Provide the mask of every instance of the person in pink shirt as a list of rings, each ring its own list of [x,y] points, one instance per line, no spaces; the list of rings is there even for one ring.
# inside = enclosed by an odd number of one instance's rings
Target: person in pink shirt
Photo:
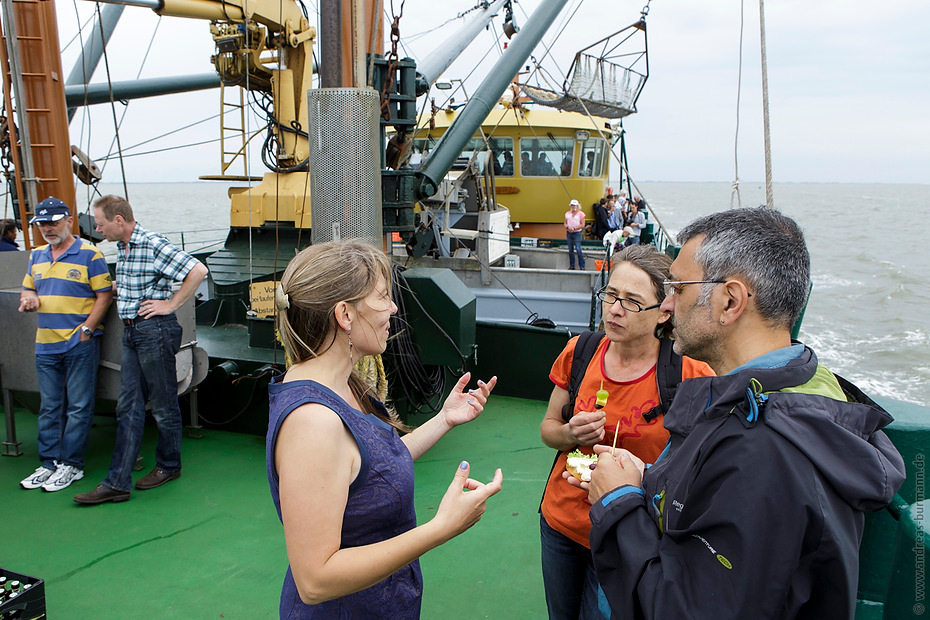
[[[579,270],[585,270],[585,260],[581,245],[581,237],[585,224],[585,214],[581,210],[579,201],[573,199],[570,203],[570,210],[565,213],[565,219],[566,235],[568,246],[570,267],[571,271],[575,269],[575,253],[578,257]]]

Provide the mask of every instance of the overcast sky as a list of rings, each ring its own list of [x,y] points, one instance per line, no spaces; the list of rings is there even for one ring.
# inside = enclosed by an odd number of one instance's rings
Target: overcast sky
[[[930,4],[924,0],[878,3],[861,0],[778,0],[765,6],[773,172],[775,182],[843,182],[930,183],[930,39],[926,35]],[[656,0],[649,6],[648,25],[650,74],[635,114],[624,121],[631,174],[637,181],[733,181],[741,2],[737,0]],[[148,10],[127,8],[107,59],[113,80],[210,72],[213,44],[207,22],[158,17]],[[78,114],[71,123],[72,140],[98,160],[109,150],[115,116],[122,120],[120,140],[124,149],[219,113],[218,90],[133,102],[125,107],[94,106],[91,114]],[[570,0],[543,44],[553,46],[548,57],[542,44],[533,54],[550,74],[561,78],[576,51],[636,21],[645,1]],[[739,178],[746,183],[764,179],[758,1],[744,0],[742,88],[739,123]],[[461,26],[455,15],[472,7],[473,3],[406,0],[400,29],[405,53],[421,59]],[[217,174],[221,163],[218,143],[151,156],[124,159],[128,181],[194,181],[201,174]],[[468,78],[470,93],[499,54],[500,18],[445,75],[449,78]],[[213,139],[219,134],[218,118],[135,149],[139,152]],[[65,44],[75,36],[76,13],[83,20],[93,9],[93,3],[59,3],[60,37]],[[519,26],[525,23],[540,1],[522,0],[515,9]],[[105,181],[120,182],[119,162],[106,164]],[[69,75],[77,43],[65,51],[63,73]],[[255,140],[253,173],[263,173]],[[96,83],[107,78],[102,65],[93,78]],[[453,22],[433,32],[434,25],[449,20]],[[149,41],[158,28],[144,64]]]

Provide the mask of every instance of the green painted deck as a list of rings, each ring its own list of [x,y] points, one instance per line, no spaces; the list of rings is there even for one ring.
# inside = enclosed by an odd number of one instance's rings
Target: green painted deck
[[[21,490],[18,483],[36,468],[36,416],[21,409],[15,419],[23,457],[0,457],[0,568],[44,579],[49,619],[252,619],[276,617],[279,593],[287,563],[282,529],[273,508],[264,472],[264,437],[208,430],[198,439],[184,437],[182,478],[152,491],[134,491],[130,502],[81,507],[72,501],[73,494],[92,490],[106,474],[115,434],[114,418],[96,417],[86,458],[86,477],[60,493]],[[490,500],[485,517],[472,529],[421,558],[425,582],[423,620],[522,619],[533,620],[546,618],[539,558],[538,503],[554,454],[539,441],[538,427],[546,409],[544,402],[494,395],[481,418],[451,432],[416,463],[416,510],[421,524],[432,517],[461,459],[471,462],[473,477],[488,481],[498,466],[504,471],[504,489]],[[881,530],[888,535],[863,545],[862,559],[870,566],[879,554],[889,562],[896,524],[883,512]],[[149,423],[142,448],[146,466],[134,476],[137,480],[153,466],[156,429]],[[859,601],[856,620],[879,620],[884,616],[882,603]],[[913,584],[913,573],[898,577]],[[892,434],[899,446],[910,444]]]
[[[81,507],[72,501],[73,494],[92,490],[106,475],[115,434],[115,419],[96,417],[86,457],[85,479],[58,493],[22,490],[17,483],[38,466],[36,451],[36,416],[19,409],[15,421],[24,456],[0,458],[0,567],[44,579],[49,619],[203,618],[250,619],[276,617],[280,588],[287,563],[282,530],[271,501],[265,474],[263,437],[207,430],[200,439],[185,438],[183,448],[183,477],[156,490],[134,491],[130,502]],[[416,464],[416,508],[420,523],[431,518],[461,459],[472,463],[472,476],[487,481],[500,466],[505,474],[503,491],[491,499],[485,517],[466,533],[421,558],[425,582],[423,619],[542,618],[546,616],[539,561],[538,504],[553,453],[539,441],[538,428],[546,407],[542,402],[494,396],[480,419],[452,431]],[[156,429],[150,423],[142,445],[145,468],[134,476],[141,477],[153,466]]]

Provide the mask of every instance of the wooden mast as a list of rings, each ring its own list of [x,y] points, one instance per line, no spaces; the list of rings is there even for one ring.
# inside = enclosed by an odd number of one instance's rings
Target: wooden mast
[[[4,100],[9,118],[12,157],[16,176],[15,184],[19,205],[19,215],[22,220],[26,249],[31,249],[41,237],[37,231],[30,231],[26,223],[32,215],[37,202],[51,195],[63,200],[77,216],[72,172],[70,142],[54,0],[3,0],[3,33],[4,45],[0,47],[4,85]],[[33,165],[32,178],[24,176],[22,148],[27,147]],[[12,125],[14,108],[18,122],[18,132]],[[78,218],[74,217],[74,231],[78,232]]]

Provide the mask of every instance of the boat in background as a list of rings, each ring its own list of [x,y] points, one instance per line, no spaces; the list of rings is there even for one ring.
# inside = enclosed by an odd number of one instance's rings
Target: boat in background
[[[618,137],[608,119],[514,103],[514,97],[503,99],[488,115],[477,134],[471,138],[460,155],[468,159],[476,155],[477,173],[483,176],[490,167],[494,177],[494,191],[498,203],[509,210],[512,236],[551,239],[565,238],[564,215],[570,200],[575,199],[584,205],[587,218],[593,218],[592,205],[606,195],[611,148]],[[412,167],[427,156],[458,116],[460,109],[449,106],[420,119],[420,127],[414,137]]]

